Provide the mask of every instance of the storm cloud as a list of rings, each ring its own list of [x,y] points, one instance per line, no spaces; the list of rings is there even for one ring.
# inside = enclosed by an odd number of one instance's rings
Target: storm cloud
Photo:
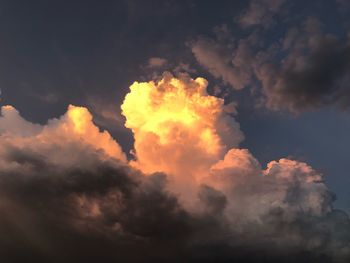
[[[218,143],[224,141],[224,133],[218,133],[223,121],[237,130],[236,122],[227,122],[220,99],[209,96],[205,91],[205,79],[178,79],[168,76],[159,83],[135,83],[131,88],[130,100],[150,84],[155,90],[152,96],[159,96],[157,104],[147,109],[156,114],[163,109],[173,111],[177,107],[168,107],[167,96],[180,91],[180,100],[191,106],[188,110],[198,111],[203,119],[189,127],[181,124],[182,119],[173,119],[172,132],[161,134],[167,138],[162,144],[146,145],[153,148],[153,155],[157,156],[166,148],[170,155],[157,166],[156,160],[152,160],[151,172],[142,172],[143,166],[127,161],[118,144],[106,131],[102,131],[93,123],[91,114],[83,107],[69,106],[67,113],[58,119],[49,120],[46,125],[37,125],[24,120],[12,106],[2,107],[0,146],[0,205],[1,221],[0,253],[5,262],[82,262],[96,260],[104,262],[120,261],[213,262],[237,261],[254,262],[347,262],[350,254],[350,223],[348,215],[341,211],[333,209],[334,194],[328,189],[321,174],[305,163],[288,159],[269,162],[265,170],[247,149],[239,149],[236,144],[225,154],[211,152],[212,161],[204,163],[198,161],[208,159],[204,154],[207,149],[198,146],[189,148],[196,158],[192,164],[172,158],[169,151],[176,148],[178,158],[187,151],[180,147],[183,141],[175,139],[192,127],[199,135],[208,128],[203,123],[212,127],[213,138],[220,136]],[[134,131],[143,127],[137,136],[138,143],[146,135],[146,128],[151,119],[136,119],[142,123],[135,122],[127,112],[126,117]],[[212,107],[219,113],[220,121],[209,122],[209,116],[204,112]],[[172,162],[176,162],[178,170],[165,169]],[[158,119],[157,126],[170,122],[166,119]],[[198,101],[208,100],[212,103],[197,105]],[[4,126],[13,118],[13,126]],[[187,191],[191,192],[192,200],[188,201]],[[188,185],[183,189],[184,184],[175,184],[179,181]]]

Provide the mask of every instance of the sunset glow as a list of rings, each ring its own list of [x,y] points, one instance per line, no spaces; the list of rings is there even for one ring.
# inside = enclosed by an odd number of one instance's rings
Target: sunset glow
[[[178,79],[168,75],[157,83],[153,82],[135,83],[130,86],[130,91],[126,96],[122,106],[122,113],[126,118],[125,126],[133,131],[135,142],[135,159],[134,165],[146,173],[158,172],[164,172],[179,176],[186,171],[189,177],[193,176],[202,169],[207,169],[210,163],[220,158],[225,148],[217,131],[216,126],[222,113],[223,100],[206,94],[207,82],[204,78],[190,79]]]
[[[202,1],[198,0],[181,1],[173,0],[45,1],[1,0],[0,8],[0,263],[183,263],[350,263],[350,182],[349,178],[350,120],[350,0],[293,1],[281,0]]]

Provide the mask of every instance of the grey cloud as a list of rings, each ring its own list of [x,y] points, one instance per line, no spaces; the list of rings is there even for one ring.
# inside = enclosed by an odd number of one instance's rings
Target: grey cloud
[[[250,65],[253,59],[253,55],[249,47],[249,40],[241,40],[236,43],[228,45],[220,43],[208,38],[201,37],[189,44],[193,53],[198,63],[210,72],[214,77],[222,80],[224,84],[230,85],[235,89],[239,90],[244,88],[250,83],[252,76],[252,69]],[[234,48],[230,47],[234,44]]]
[[[0,240],[0,253],[4,262],[20,262],[27,259],[37,262],[80,262],[87,259],[94,260],[100,258],[108,260],[120,259],[125,260],[140,260],[150,252],[149,258],[161,258],[165,259],[175,252],[167,251],[169,255],[162,252],[156,253],[156,248],[163,246],[171,250],[173,239],[178,242],[190,233],[190,217],[179,205],[176,198],[166,193],[163,189],[165,177],[161,174],[146,177],[118,162],[101,161],[96,157],[93,168],[67,168],[50,164],[44,157],[22,149],[11,149],[6,158],[8,162],[17,163],[17,169],[10,171],[1,171],[0,187],[1,191],[1,202],[0,209],[2,216],[0,223],[0,227],[2,234]],[[131,251],[138,250],[136,254]]]
[[[267,31],[261,30],[254,30],[245,37],[239,40],[225,40],[219,35],[214,39],[199,37],[191,46],[192,51],[198,63],[206,69],[215,77],[230,85],[235,90],[248,87],[260,96],[258,101],[271,110],[285,110],[293,112],[301,112],[327,106],[334,106],[343,110],[349,108],[350,94],[348,85],[350,78],[350,55],[349,40],[348,36],[338,36],[326,33],[322,24],[317,18],[309,17],[297,26],[290,27],[278,41],[268,41],[266,37]]]
[[[37,124],[34,124],[26,121],[20,116],[18,111],[16,110],[11,106],[7,106],[2,108],[0,118],[0,134],[4,133],[17,134],[31,135],[39,133],[42,129],[41,125]]]
[[[88,261],[113,262],[117,261],[216,262],[238,261],[253,262],[285,262],[287,254],[289,262],[347,262],[350,256],[350,221],[346,214],[331,207],[334,197],[322,180],[322,176],[305,163],[285,159],[271,162],[266,170],[262,170],[259,163],[247,150],[231,149],[223,160],[212,167],[209,177],[199,186],[195,209],[184,206],[168,185],[168,176],[160,173],[145,175],[131,167],[120,155],[119,159],[106,155],[108,150],[85,135],[85,141],[79,136],[75,137],[69,126],[73,124],[68,117],[78,109],[86,116],[80,119],[88,130],[97,132],[92,139],[106,137],[106,133],[96,131],[92,125],[89,113],[81,108],[70,108],[69,113],[59,119],[51,120],[36,134],[15,133],[11,134],[4,132],[0,134],[0,226],[0,255],[3,262],[84,262]],[[21,125],[31,123],[21,119]],[[3,116],[0,123],[10,117]],[[109,141],[107,145],[112,146],[115,141]]]
[[[347,214],[332,209],[333,196],[316,172],[304,164],[288,160],[271,163],[263,176],[258,162],[245,150],[234,150],[235,154],[217,166],[212,172],[214,180],[200,187],[198,197],[199,211],[186,210],[167,187],[167,176],[163,174],[143,175],[123,162],[113,159],[106,159],[100,150],[78,144],[68,147],[50,146],[58,151],[75,151],[79,158],[69,166],[56,162],[52,151],[45,152],[34,142],[24,147],[16,145],[15,140],[2,143],[1,159],[5,164],[0,167],[0,229],[2,234],[0,238],[0,253],[5,262],[21,262],[31,260],[35,262],[83,262],[87,260],[99,260],[103,262],[111,262],[116,260],[146,262],[153,260],[176,262],[185,259],[189,262],[225,262],[229,260],[243,260],[247,262],[259,262],[262,257],[267,262],[279,262],[288,256],[291,262],[346,262],[350,240],[350,222]]]
[[[103,262],[111,262],[116,260],[144,262],[155,260],[174,262],[185,259],[189,262],[225,262],[229,260],[243,260],[247,262],[276,262],[285,261],[287,255],[291,262],[336,262],[328,255],[329,239],[336,238],[341,242],[348,240],[349,219],[344,213],[335,211],[319,218],[315,218],[306,214],[299,214],[291,221],[288,210],[280,208],[273,208],[261,218],[261,222],[246,221],[243,229],[228,223],[223,214],[227,202],[224,194],[207,186],[203,186],[200,195],[201,204],[206,208],[204,212],[196,215],[188,212],[181,206],[175,197],[165,191],[166,177],[160,173],[146,177],[124,165],[112,162],[97,161],[93,170],[54,167],[46,163],[42,156],[35,156],[33,153],[13,150],[8,160],[21,164],[16,172],[6,173],[2,171],[0,185],[1,192],[0,251],[4,262],[71,262],[82,262],[96,260]],[[33,168],[31,174],[20,170],[29,165]],[[311,242],[315,242],[315,250],[304,248]]]
[[[157,57],[153,57],[148,60],[148,67],[160,67],[167,63],[167,60],[163,58]]]
[[[281,7],[285,0],[253,0],[249,2],[249,6],[238,18],[239,23],[242,27],[261,26],[266,27],[270,26],[273,21],[273,16],[279,11]]]
[[[309,18],[305,23],[302,28],[289,31],[284,38],[283,49],[287,54],[283,60],[276,63],[273,58],[267,62],[262,64],[258,71],[258,78],[260,79],[266,99],[267,107],[274,109],[286,109],[295,112],[307,110],[330,105],[334,105],[345,110],[349,107],[349,102],[350,96],[348,83],[350,78],[350,66],[349,62],[350,54],[349,41],[329,34],[324,34],[317,19]]]

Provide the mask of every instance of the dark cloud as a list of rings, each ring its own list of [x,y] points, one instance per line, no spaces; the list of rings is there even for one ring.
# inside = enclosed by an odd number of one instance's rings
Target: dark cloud
[[[346,32],[340,34],[328,33],[325,27],[317,17],[306,17],[300,22],[291,24],[287,19],[275,18],[275,22],[283,24],[283,29],[275,23],[274,28],[275,35],[270,41],[268,37],[271,33],[271,28],[266,29],[259,27],[269,22],[260,21],[257,17],[258,22],[248,24],[254,28],[238,41],[233,38],[223,39],[222,34],[212,38],[199,36],[196,41],[192,42],[191,47],[194,56],[199,64],[209,71],[214,77],[222,80],[224,84],[228,84],[235,90],[247,87],[251,88],[262,95],[258,101],[263,103],[267,108],[274,110],[287,110],[293,112],[300,112],[331,105],[341,109],[348,109],[350,100],[348,83],[350,78],[350,56],[349,39]],[[268,10],[270,5],[276,6],[275,12],[278,12],[278,6],[272,1],[252,1],[250,9],[258,4],[265,6]],[[233,34],[226,30],[226,35]]]
[[[348,262],[350,257],[350,221],[347,214],[333,208],[334,197],[319,173],[303,163],[284,159],[270,163],[268,169],[263,170],[257,160],[246,150],[235,149],[231,159],[220,161],[211,172],[207,184],[199,185],[193,192],[198,193],[194,208],[189,208],[171,189],[168,175],[159,173],[146,176],[129,165],[119,146],[107,132],[102,132],[92,124],[91,117],[85,110],[75,123],[68,114],[45,125],[33,124],[22,119],[13,107],[2,108],[0,122],[0,262],[236,262]],[[69,102],[86,101],[98,115],[95,123],[118,130],[123,120],[113,114],[128,84],[138,78],[138,69],[156,77],[168,66],[176,72],[197,72],[186,59],[185,43],[189,36],[202,33],[226,19],[232,20],[232,16],[240,6],[227,1],[219,5],[191,1],[180,4],[175,1],[145,3],[131,2],[109,5],[98,5],[89,1],[59,8],[42,5],[27,6],[20,13],[17,5],[7,4],[2,16],[6,22],[0,28],[12,25],[4,34],[2,68],[3,72],[2,85],[8,88],[5,98],[32,109],[39,100],[42,105],[34,110],[27,110],[27,115],[41,120],[47,118],[46,104],[66,103],[63,98],[68,96]],[[259,86],[266,106],[272,109],[286,109],[297,112],[327,105],[348,106],[349,95],[347,90],[349,46],[347,38],[326,34],[315,18],[280,34],[264,32],[279,24],[274,21],[284,1],[269,0],[261,1],[253,0],[237,19],[242,35],[231,33],[227,25],[215,28],[215,38],[201,36],[189,45],[199,63],[215,77],[236,89]],[[144,65],[150,57],[166,59],[168,63],[153,61],[159,66],[158,71]],[[115,79],[119,79],[116,92]],[[271,43],[264,40],[271,37]]]
[[[0,185],[1,191],[1,209],[2,218],[0,225],[2,235],[0,239],[1,244],[0,253],[4,262],[19,262],[29,257],[33,262],[76,262],[85,259],[96,260],[101,257],[103,259],[141,259],[149,253],[150,258],[167,257],[173,253],[161,251],[156,253],[155,249],[163,247],[172,250],[172,242],[178,243],[190,233],[189,216],[179,205],[176,199],[165,192],[163,188],[165,177],[161,175],[155,175],[148,177],[144,177],[129,168],[117,163],[96,161],[94,170],[57,167],[46,163],[42,156],[35,156],[33,153],[13,150],[7,157],[9,162],[18,163],[21,168],[8,172],[2,172]],[[26,171],[26,167],[31,167],[30,171]]]
[[[222,32],[218,32],[217,37],[217,41],[204,37],[200,37],[189,44],[192,51],[198,63],[206,69],[217,79],[221,79],[224,84],[228,85],[237,90],[243,89],[250,84],[253,76],[253,70],[252,65],[254,62],[254,55],[250,47],[252,42],[256,40],[253,35],[245,39],[235,40],[231,38],[228,40],[221,41],[222,36]]]
[[[242,13],[237,19],[240,25],[243,27],[259,26],[266,27],[270,26],[274,20],[273,18],[278,12],[285,1],[286,0],[253,0],[249,2],[249,7],[245,10]]]
[[[122,161],[107,158],[100,149],[95,149],[78,140],[71,146],[60,147],[54,142],[43,145],[35,136],[28,145],[17,145],[18,135],[5,139],[6,135],[2,133],[0,152],[1,161],[0,176],[0,254],[3,262],[102,262],[129,261],[144,262],[158,261],[173,262],[225,262],[234,260],[248,262],[345,262],[349,254],[350,234],[350,221],[345,213],[332,209],[333,196],[321,180],[320,176],[306,164],[286,160],[272,163],[264,176],[260,174],[259,165],[247,150],[235,150],[213,169],[213,181],[209,180],[207,185],[199,186],[197,209],[187,209],[169,189],[166,175],[159,173],[145,176]],[[57,162],[57,156],[68,159],[67,150],[79,156],[68,165],[66,161]],[[240,166],[235,166],[236,160],[240,162]]]
[[[334,105],[340,108],[345,109],[349,107],[350,95],[349,89],[350,67],[350,49],[348,40],[344,39],[328,34],[322,33],[318,20],[310,17],[305,23],[302,30],[292,29],[285,35],[283,50],[287,55],[279,64],[272,61],[263,64],[259,70],[259,75],[267,100],[267,105],[273,109],[287,109],[295,112],[307,110],[329,105]]]
[[[204,185],[199,195],[203,205],[207,208],[205,212],[196,215],[188,212],[180,205],[176,197],[165,191],[166,175],[156,174],[146,177],[126,166],[119,163],[96,160],[95,169],[91,170],[58,167],[48,164],[44,157],[28,151],[13,149],[7,156],[7,162],[18,163],[18,168],[10,172],[1,172],[0,188],[1,192],[0,251],[3,262],[82,262],[89,261],[111,262],[116,260],[147,262],[154,260],[170,262],[184,261],[189,262],[224,262],[234,260],[242,260],[246,262],[320,262],[333,262],[328,253],[328,240],[335,237],[341,242],[349,241],[349,218],[341,211],[334,211],[321,218],[315,218],[301,214],[291,221],[286,221],[288,211],[283,209],[273,209],[263,217],[261,223],[249,223],[241,230],[232,228],[225,220],[222,213],[227,200],[223,194]],[[315,247],[321,247],[317,242],[323,242],[324,251],[304,250],[305,242],[315,242]],[[293,235],[305,238],[294,244],[286,241],[293,239]],[[29,173],[27,167],[31,167]]]

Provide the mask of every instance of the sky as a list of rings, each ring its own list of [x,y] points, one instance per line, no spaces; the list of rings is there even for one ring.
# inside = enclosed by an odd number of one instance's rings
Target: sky
[[[185,259],[189,262],[237,261],[256,262],[348,262],[350,255],[350,219],[348,161],[350,125],[350,2],[346,0],[297,1],[279,0],[221,1],[126,1],[33,1],[5,0],[0,2],[0,87],[1,91],[0,142],[0,213],[0,230],[5,234],[0,240],[0,254],[9,262],[21,262],[25,258],[37,262],[85,262],[89,259],[101,258],[105,261],[175,261]]]

